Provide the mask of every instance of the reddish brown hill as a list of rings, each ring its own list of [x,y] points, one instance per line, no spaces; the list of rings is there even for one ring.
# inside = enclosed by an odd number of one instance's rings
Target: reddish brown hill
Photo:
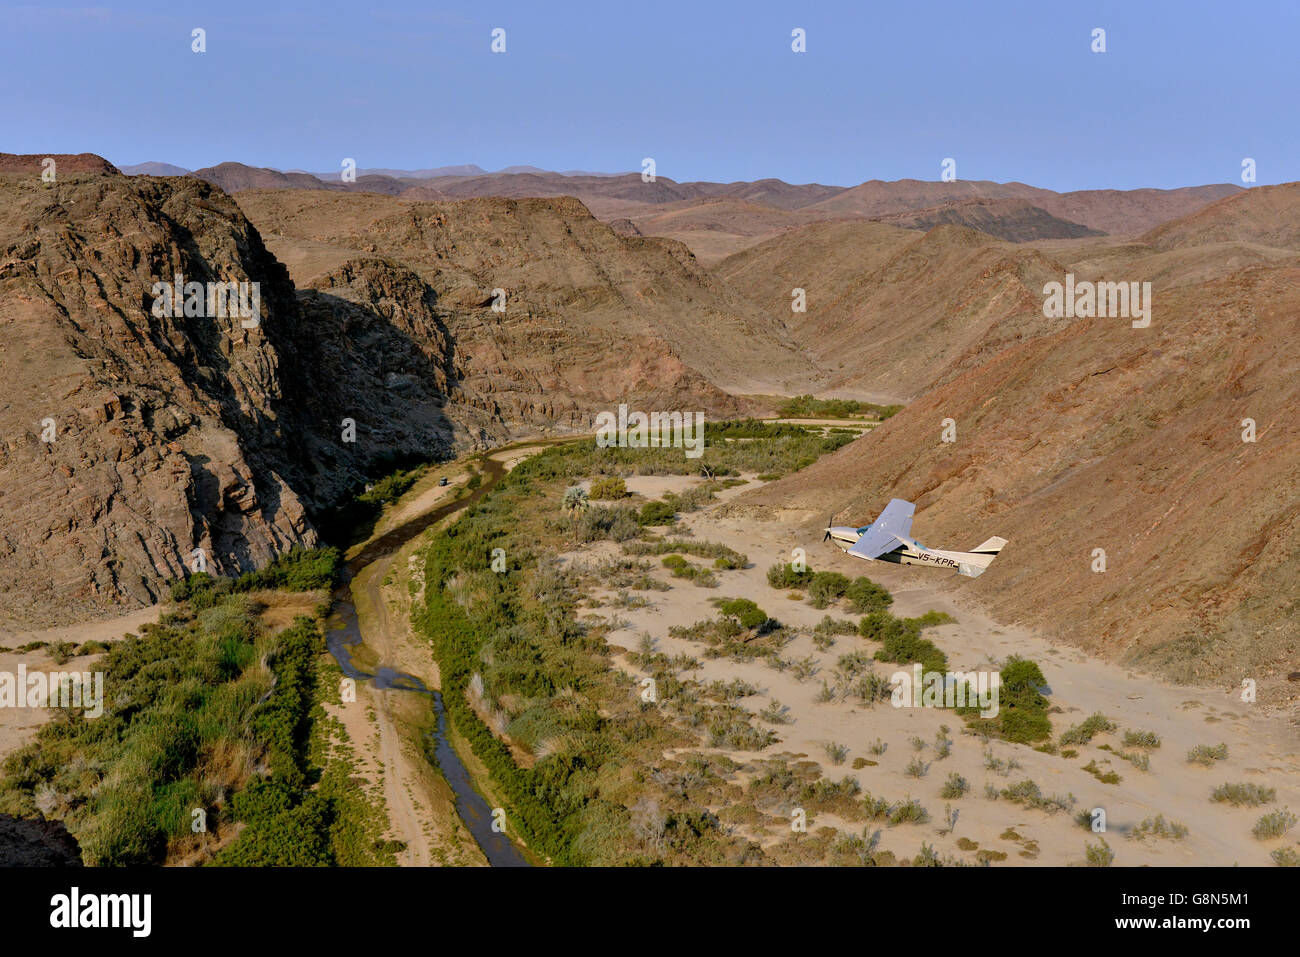
[[[1163,251],[1216,244],[1232,243],[1300,251],[1300,182],[1272,186],[1262,186],[1232,195],[1183,218],[1162,225],[1141,236],[1138,241]]]
[[[1224,184],[1168,190],[1149,189],[1129,190],[1085,190],[1061,193],[1017,183],[998,183],[987,181],[936,182],[909,180],[889,182],[872,180],[806,207],[846,216],[882,217],[968,199],[1021,199],[1039,207],[1054,216],[1101,232],[1119,234],[1137,233],[1161,223],[1187,214],[1225,196],[1240,192],[1240,188]]]
[[[101,156],[91,153],[69,154],[22,154],[0,153],[0,174],[28,174],[40,176],[44,169],[44,162],[48,159],[54,159],[57,173],[71,174],[96,173],[119,173],[118,169]]]
[[[874,218],[970,199],[1025,199],[1035,203],[1043,195],[1051,192],[1018,183],[997,183],[989,181],[963,180],[939,182],[906,179],[895,181],[870,180],[812,204],[811,208],[842,216]]]
[[[1213,202],[1242,192],[1242,188],[1231,184],[1214,184],[1202,186],[1167,189],[1103,190],[1083,190],[1041,197],[1033,202],[1054,215],[1109,234],[1128,235],[1147,230],[1161,223],[1185,216]]]
[[[634,385],[639,394],[682,392],[712,410],[736,407],[715,387],[744,392],[780,391],[815,374],[811,364],[788,343],[782,325],[752,308],[704,270],[682,245],[666,240],[619,236],[572,198],[525,200],[485,199],[441,204],[410,202],[371,195],[257,191],[240,194],[238,200],[301,285],[315,285],[314,276],[360,254],[375,254],[412,268],[431,286],[472,376],[483,375],[481,392],[491,386],[508,416],[552,416],[576,425],[595,404],[616,400]],[[505,290],[505,312],[492,311],[496,288]]]
[[[723,185],[706,183],[689,183],[683,185],[694,186],[711,191],[712,195],[784,210],[797,210],[843,192],[845,187],[816,184],[790,184],[778,179],[769,178],[750,182],[736,182]]]
[[[1187,680],[1274,676],[1300,653],[1293,597],[1300,592],[1300,394],[1300,263],[1293,247],[1300,215],[1295,184],[1232,196],[1133,240],[1085,239],[1011,247],[947,226],[910,241],[879,223],[872,233],[853,223],[816,224],[764,243],[719,264],[717,275],[776,304],[794,283],[809,287],[808,323],[792,329],[830,364],[843,355],[857,383],[882,388],[911,368],[918,396],[903,412],[836,455],[741,500],[755,506],[787,505],[807,510],[810,533],[828,514],[865,523],[894,495],[917,502],[916,534],[929,544],[963,549],[994,533],[1012,542],[985,577],[945,581],[981,601],[998,619],[1035,625],[1067,641]],[[1135,330],[1127,318],[1043,320],[1043,282],[1063,280],[1067,271],[1082,279],[1152,282],[1152,326]],[[941,442],[943,420],[956,421],[957,442]],[[1105,549],[1106,571],[1093,572],[1094,549]],[[1247,419],[1253,421],[1258,441],[1242,442]]]
[[[1300,308],[1300,267],[1258,268],[1164,293],[1149,329],[1136,330],[1124,319],[1084,319],[1009,347],[927,393],[876,431],[797,475],[747,496],[749,504],[807,508],[810,527],[828,513],[866,523],[893,495],[917,502],[915,533],[927,544],[962,548],[997,533],[1012,543],[980,580],[948,579],[947,585],[977,598],[1002,620],[1030,623],[1068,642],[1154,667],[1180,679],[1262,677],[1294,664],[1300,643],[1293,604],[1300,585],[1300,346],[1294,316]],[[943,419],[957,422],[957,442],[940,442]],[[1256,422],[1258,442],[1242,442],[1243,419]],[[1106,572],[1093,572],[1094,548],[1106,550]]]
[[[342,190],[342,184],[326,183],[307,173],[285,173],[274,169],[250,167],[240,163],[226,162],[218,165],[197,170],[189,175],[219,187],[224,191],[231,194],[248,189],[270,188],[279,189],[295,188],[299,189]]]
[[[256,567],[293,545],[318,543],[309,515],[328,507],[396,457],[431,457],[505,438],[511,432],[492,396],[467,393],[461,381],[467,374],[436,307],[436,294],[408,268],[364,257],[339,263],[301,295],[231,199],[199,179],[101,176],[45,184],[33,177],[0,182],[0,367],[6,388],[0,408],[0,592],[0,621],[37,628],[151,602],[204,551],[208,571],[229,575]],[[260,284],[260,322],[250,329],[237,317],[153,315],[154,285],[178,274],[193,282],[228,281]],[[355,422],[355,442],[343,439],[343,419]]]
[[[399,194],[406,200],[439,202],[450,201],[451,197],[431,186],[425,185],[411,186]]]
[[[635,207],[626,218],[608,221],[633,222],[641,234],[663,237],[683,242],[704,265],[711,265],[733,254],[771,237],[806,224],[831,218],[829,214],[776,208],[751,201],[728,197],[717,197]]]
[[[1009,242],[1019,243],[1047,239],[1069,239],[1101,235],[1099,231],[1054,216],[1041,208],[1021,199],[987,199],[982,198],[956,201],[938,206],[878,217],[877,221],[905,228],[928,230],[940,225],[963,226]]]
[[[1015,342],[1054,330],[1060,323],[1042,316],[1042,286],[1064,273],[1064,267],[1030,247],[1008,245],[963,227],[943,226],[924,234],[879,223],[850,221],[819,224],[795,230],[724,260],[714,273],[734,289],[747,292],[755,304],[770,311],[791,311],[792,288],[805,289],[808,312],[790,316],[789,325],[793,339],[813,354],[831,378],[827,387],[906,399]]]

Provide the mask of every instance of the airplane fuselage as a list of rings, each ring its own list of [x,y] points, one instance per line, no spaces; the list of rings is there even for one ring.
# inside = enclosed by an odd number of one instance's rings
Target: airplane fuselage
[[[905,565],[915,565],[950,569],[974,577],[983,571],[993,560],[995,554],[967,552],[927,548],[916,541],[869,560],[887,562]],[[828,528],[830,539],[837,547],[846,552],[857,542],[865,530],[846,525]]]
[[[904,546],[898,550],[879,557],[875,560],[900,564],[923,565],[956,569],[964,561],[969,561],[972,556],[966,553],[924,548],[914,549],[909,546]],[[831,529],[831,539],[841,550],[846,551],[857,542],[860,534],[858,529],[851,527],[837,527]]]

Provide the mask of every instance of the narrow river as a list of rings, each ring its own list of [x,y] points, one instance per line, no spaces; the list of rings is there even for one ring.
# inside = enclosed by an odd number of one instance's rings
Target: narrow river
[[[469,495],[418,516],[368,543],[346,566],[341,584],[334,592],[330,627],[326,636],[328,649],[346,675],[359,681],[370,680],[377,689],[407,691],[427,696],[431,699],[436,718],[429,748],[439,769],[454,793],[456,811],[492,866],[530,866],[529,862],[505,833],[493,831],[492,809],[472,785],[469,772],[447,738],[448,722],[440,692],[429,688],[417,677],[381,666],[372,674],[361,670],[353,663],[352,652],[363,640],[352,595],[351,582],[359,572],[373,562],[395,551],[435,523],[481,499],[505,474],[506,469],[503,463],[486,456],[481,460],[483,483]]]

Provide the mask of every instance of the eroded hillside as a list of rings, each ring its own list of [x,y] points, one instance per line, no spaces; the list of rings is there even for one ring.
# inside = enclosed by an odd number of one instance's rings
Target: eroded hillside
[[[1071,270],[1070,249],[1092,258],[1077,269],[1118,281],[1143,281],[1155,273],[1150,327],[1134,328],[1127,317],[1042,320],[1042,297],[1026,282],[1021,315],[1039,317],[1022,338],[987,351],[980,340],[910,406],[868,436],[792,478],[748,496],[749,505],[807,508],[810,528],[832,510],[843,520],[866,522],[894,495],[917,503],[914,534],[929,545],[967,549],[993,533],[1012,541],[988,573],[977,580],[944,580],[1006,621],[1029,623],[1066,642],[1158,669],[1182,680],[1277,677],[1293,667],[1300,649],[1295,600],[1300,590],[1300,326],[1300,260],[1268,242],[1291,236],[1300,213],[1295,185],[1235,197],[1133,243],[1100,247],[1058,245],[1059,271]],[[1206,268],[1202,240],[1206,237],[1264,250],[1242,268]],[[943,422],[955,423],[956,441],[943,442]],[[1194,266],[1175,269],[1180,254]],[[1041,260],[1035,284],[1052,260]]]
[[[738,407],[721,392],[779,392],[808,381],[817,369],[788,339],[782,314],[759,308],[708,273],[682,244],[668,240],[621,236],[595,219],[577,199],[479,199],[449,203],[415,202],[363,193],[335,194],[278,190],[241,192],[237,200],[302,287],[315,285],[320,274],[360,255],[379,256],[415,270],[432,289],[467,369],[467,388],[494,396],[510,416],[559,418],[577,424],[594,404],[619,399],[661,403],[668,395],[686,396],[704,410],[731,412]]]

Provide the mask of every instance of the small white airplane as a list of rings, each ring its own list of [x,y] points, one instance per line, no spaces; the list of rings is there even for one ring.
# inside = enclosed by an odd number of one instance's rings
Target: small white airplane
[[[912,503],[894,498],[871,525],[858,528],[846,526],[828,526],[824,540],[830,540],[849,555],[866,560],[878,560],[901,564],[952,568],[962,575],[974,578],[982,574],[1008,541],[999,537],[990,538],[971,552],[929,549],[909,536],[915,507]]]

